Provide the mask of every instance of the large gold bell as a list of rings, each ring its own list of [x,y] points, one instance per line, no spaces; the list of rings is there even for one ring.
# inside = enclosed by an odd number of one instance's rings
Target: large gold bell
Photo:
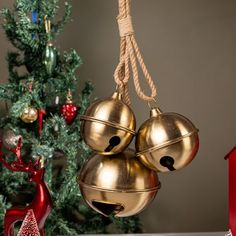
[[[198,131],[192,123],[188,119],[181,115],[174,113],[163,113],[157,108],[153,108],[151,111],[151,118],[144,122],[144,123],[140,128],[137,134],[136,141],[136,145],[137,155],[144,165],[154,170],[162,172],[172,171],[183,168],[192,161],[198,151],[199,145]]]
[[[135,132],[136,123],[134,114],[130,107],[123,102],[120,93],[116,92],[110,98],[96,101],[87,109],[85,115],[81,116],[82,123],[81,124],[81,133],[85,142],[95,151],[101,154],[106,155],[110,155],[115,154],[121,152],[129,145],[133,138],[136,133]]]
[[[80,187],[81,192],[88,205],[96,211],[106,216],[108,216],[112,214],[118,217],[125,217],[137,214],[143,210],[154,198],[158,190],[159,184],[158,177],[155,171],[153,171],[145,167],[135,156],[135,152],[128,148],[125,152],[114,155],[106,156],[97,154],[90,158],[88,161],[83,167],[77,179]]]

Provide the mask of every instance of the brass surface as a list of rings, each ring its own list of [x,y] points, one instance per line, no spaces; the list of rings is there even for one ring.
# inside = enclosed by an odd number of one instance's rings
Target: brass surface
[[[116,92],[109,98],[105,99],[96,101],[89,107],[84,115],[80,117],[81,121],[81,133],[85,142],[89,146],[95,151],[101,154],[106,155],[112,155],[121,152],[129,145],[133,138],[135,134],[136,122],[134,114],[130,107],[123,102],[120,93]]]
[[[121,124],[116,124],[115,122],[103,121],[104,120],[95,119],[95,118],[83,115],[82,116],[81,114],[80,119],[83,120],[94,122],[100,123],[114,128],[122,130],[131,134],[136,135],[136,132],[135,131],[128,128],[126,128],[120,125]]]
[[[147,167],[157,171],[164,172],[176,170],[180,169],[184,167],[192,161],[198,151],[199,145],[198,131],[192,123],[188,119],[183,116],[176,113],[161,113],[159,109],[152,108],[151,113],[151,117],[146,121],[143,124],[140,128],[137,134],[136,141],[136,145],[137,155],[144,165],[148,166]]]
[[[158,176],[155,172],[145,167],[135,156],[135,152],[128,148],[125,152],[114,155],[106,156],[97,154],[91,157],[84,165],[77,179],[80,186],[81,193],[88,204],[96,211],[104,215],[114,214],[118,217],[125,217],[137,214],[143,210],[155,197],[159,186]]]
[[[26,123],[32,123],[37,120],[38,116],[38,112],[37,109],[36,109],[32,107],[27,107],[22,114],[20,118],[22,118],[20,119]]]

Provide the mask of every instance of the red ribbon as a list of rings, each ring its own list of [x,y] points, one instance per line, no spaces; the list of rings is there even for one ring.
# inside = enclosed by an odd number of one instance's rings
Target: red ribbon
[[[229,163],[229,174],[228,172],[229,178],[228,176],[229,180],[229,228],[231,231],[233,236],[236,235],[236,145],[229,153],[225,158],[226,159],[228,159]]]
[[[38,121],[39,127],[38,125],[39,129],[38,127],[39,136],[43,135],[42,134],[43,126],[43,116],[46,115],[46,111],[43,109],[39,109],[38,112]]]

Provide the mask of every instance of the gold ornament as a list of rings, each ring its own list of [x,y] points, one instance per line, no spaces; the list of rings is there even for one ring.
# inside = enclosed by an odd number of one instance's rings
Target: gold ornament
[[[85,141],[92,149],[101,154],[106,155],[110,155],[115,154],[121,152],[129,145],[133,138],[135,134],[135,130],[136,124],[135,117],[131,108],[122,101],[121,94],[116,91],[110,98],[102,100],[98,100],[93,103],[87,110],[85,115],[80,117],[82,121],[81,126],[81,132],[83,137]]]
[[[135,151],[128,149],[121,153],[109,156],[105,156],[97,154],[91,157],[83,167],[77,179],[80,186],[81,192],[88,205],[96,211],[106,216],[113,214],[117,217],[125,217],[137,214],[143,210],[155,197],[159,187],[159,183],[157,173],[145,167],[135,156]]]
[[[38,112],[37,109],[36,109],[32,107],[27,107],[23,112],[20,118],[21,118],[22,121],[26,123],[32,123],[37,120],[38,116]]]
[[[198,131],[192,123],[188,119],[181,115],[174,113],[163,113],[157,108],[153,108],[151,111],[151,118],[144,122],[144,123],[140,128],[137,134],[136,141],[136,145],[137,155],[142,163],[151,169],[162,172],[172,171],[183,168],[192,161],[198,151],[199,145]]]

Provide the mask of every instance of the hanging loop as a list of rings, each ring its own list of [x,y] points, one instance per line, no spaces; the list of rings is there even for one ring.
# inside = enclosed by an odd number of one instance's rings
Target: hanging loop
[[[123,94],[125,94],[126,99],[130,101],[129,97],[128,86],[128,82],[130,78],[130,66],[132,71],[135,88],[137,94],[142,100],[150,102],[156,97],[157,93],[156,87],[152,78],[147,69],[135,38],[134,35],[134,31],[132,23],[132,19],[130,11],[131,0],[118,0],[119,6],[119,14],[117,18],[121,40],[120,45],[120,61],[114,73],[114,79],[117,84],[121,89]],[[145,94],[141,86],[139,75],[138,67],[137,62],[139,65],[143,73],[145,79],[150,89],[151,93],[149,96]]]

